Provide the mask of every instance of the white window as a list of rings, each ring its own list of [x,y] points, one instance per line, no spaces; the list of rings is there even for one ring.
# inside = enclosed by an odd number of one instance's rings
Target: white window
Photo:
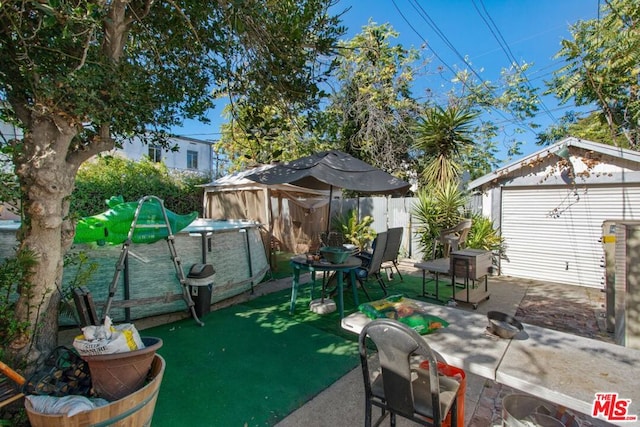
[[[196,151],[188,150],[187,153],[187,168],[190,169],[198,169],[198,152]]]
[[[153,162],[161,162],[162,158],[162,150],[160,146],[154,144],[150,144],[149,146],[148,153],[149,159]]]

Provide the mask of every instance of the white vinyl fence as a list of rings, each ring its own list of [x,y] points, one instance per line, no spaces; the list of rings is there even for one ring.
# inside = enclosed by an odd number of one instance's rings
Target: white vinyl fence
[[[416,260],[423,260],[423,255],[418,243],[419,239],[415,236],[415,231],[417,227],[411,214],[416,198],[366,197],[364,198],[357,198],[336,200],[332,208],[332,216],[339,215],[347,213],[351,209],[357,209],[360,218],[369,215],[373,217],[374,221],[372,226],[376,232],[381,232],[394,227],[404,227],[403,238],[400,253],[400,258],[408,258]]]

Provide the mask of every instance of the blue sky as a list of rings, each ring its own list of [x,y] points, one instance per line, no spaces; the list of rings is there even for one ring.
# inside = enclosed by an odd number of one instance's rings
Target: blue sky
[[[552,71],[560,67],[563,62],[552,59],[559,49],[561,40],[570,37],[569,26],[578,21],[598,18],[599,0],[341,0],[335,8],[335,12],[348,9],[343,16],[343,23],[349,29],[343,38],[347,40],[359,33],[364,25],[370,20],[379,24],[388,23],[400,34],[397,42],[406,47],[428,46],[422,53],[433,60],[428,67],[432,71],[442,64],[445,70],[441,77],[424,77],[416,82],[414,95],[420,98],[426,86],[436,92],[446,92],[452,75],[448,68],[462,68],[466,65],[460,57],[468,57],[474,70],[485,80],[495,81],[503,67],[508,67],[510,62],[496,37],[506,42],[508,52],[517,60],[535,64],[526,74],[534,87],[542,87],[545,79],[549,79]],[[220,125],[223,121],[219,107],[209,113],[212,123],[208,125],[191,122],[182,128],[173,130],[178,134],[199,139],[218,139]],[[565,109],[558,110],[557,102],[551,97],[544,97],[543,102],[550,114],[543,112],[535,120],[544,128],[561,116]],[[523,156],[539,149],[534,143],[535,136],[530,130],[522,138],[526,144],[522,147]],[[512,131],[507,126],[503,139],[507,140]],[[495,116],[494,121],[505,122],[504,117]]]

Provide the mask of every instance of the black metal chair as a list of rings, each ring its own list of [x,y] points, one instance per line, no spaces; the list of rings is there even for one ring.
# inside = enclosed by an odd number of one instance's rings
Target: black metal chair
[[[451,414],[451,426],[458,427],[457,406],[457,395],[460,384],[454,379],[438,375],[437,362],[435,355],[423,337],[403,323],[393,319],[384,318],[373,320],[362,329],[359,338],[359,351],[364,380],[365,394],[365,427],[372,426],[372,406],[381,407],[381,415],[374,425],[378,425],[390,414],[390,425],[395,426],[396,414],[426,426],[441,426],[449,413]],[[369,339],[377,349],[377,359],[379,367],[374,363],[376,358],[369,354]],[[420,368],[420,362],[425,360],[429,362],[428,370]]]
[[[394,267],[402,282],[403,278],[398,267],[398,256],[402,240],[403,232],[403,227],[394,227],[387,230],[388,235],[384,253],[382,257],[382,268],[391,270],[391,278],[393,274],[393,269]]]
[[[373,252],[370,256],[359,256],[363,262],[362,266],[355,270],[355,274],[357,279],[360,283],[363,290],[369,299],[370,299],[365,287],[365,283],[369,278],[373,276],[380,286],[385,296],[388,295],[386,285],[380,273],[382,264],[383,257],[387,243],[388,237],[388,232],[382,232],[377,234]]]

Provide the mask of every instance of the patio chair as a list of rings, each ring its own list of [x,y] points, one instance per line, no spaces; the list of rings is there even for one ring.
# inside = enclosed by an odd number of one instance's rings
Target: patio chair
[[[365,287],[365,282],[372,276],[374,277],[382,289],[385,296],[388,295],[387,289],[380,273],[383,257],[387,243],[388,237],[388,232],[382,232],[377,234],[373,252],[370,256],[357,256],[363,260],[363,265],[355,270],[355,274],[357,279],[360,283],[363,290],[369,299],[369,297]]]
[[[424,338],[408,326],[394,319],[385,318],[373,320],[363,328],[359,336],[359,353],[364,380],[365,396],[365,427],[372,426],[372,412],[373,406],[381,407],[381,414],[375,425],[379,425],[384,418],[389,414],[392,427],[396,425],[396,414],[422,425],[433,426],[441,426],[447,415],[451,414],[451,426],[458,426],[457,396],[460,385],[455,379],[438,375],[436,357]],[[377,350],[377,360],[369,354],[368,337]],[[424,361],[428,361],[428,369],[424,369],[419,366]]]
[[[433,255],[433,259],[438,258],[438,251],[441,247],[441,258],[448,258],[451,252],[464,248],[468,234],[469,234],[472,224],[472,219],[465,219],[453,227],[441,230],[438,238],[434,240]]]
[[[390,274],[388,273],[389,278],[393,279],[393,269],[394,267],[402,282],[403,278],[398,268],[398,261],[397,261],[403,234],[403,227],[396,227],[387,229],[388,236],[384,252],[382,258],[382,267],[386,270],[390,270]]]

